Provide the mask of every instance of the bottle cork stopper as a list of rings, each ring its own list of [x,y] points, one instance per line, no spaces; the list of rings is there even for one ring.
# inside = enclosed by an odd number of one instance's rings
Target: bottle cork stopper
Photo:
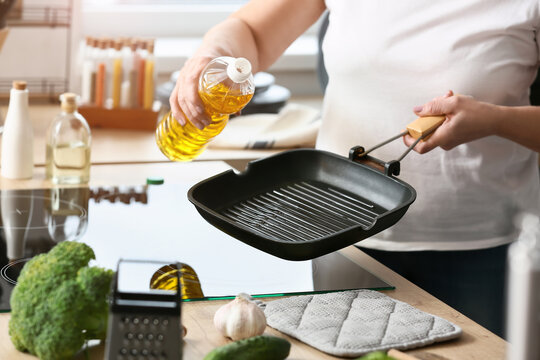
[[[94,38],[90,36],[86,36],[86,44],[87,46],[91,46],[93,44],[94,40]]]
[[[13,81],[12,86],[14,89],[19,90],[26,90],[27,86],[27,85],[26,81],[20,81],[16,80],[18,81]]]
[[[151,54],[153,54],[154,50],[154,42],[155,41],[151,40],[149,42],[148,40],[147,47],[147,51]]]
[[[106,39],[101,39],[99,42],[99,48],[102,49],[106,49],[108,45],[108,40]]]
[[[67,112],[73,112],[78,109],[77,108],[77,101],[78,97],[77,94],[71,93],[64,93],[60,95],[61,105],[61,109]]]
[[[121,40],[114,42],[114,49],[118,51],[120,51],[122,49],[123,45],[123,41],[119,41]]]

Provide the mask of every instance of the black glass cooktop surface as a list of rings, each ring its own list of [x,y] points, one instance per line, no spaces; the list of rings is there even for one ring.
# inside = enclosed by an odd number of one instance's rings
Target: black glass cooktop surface
[[[0,311],[9,311],[9,296],[20,272],[27,260],[40,253],[46,252],[59,242],[69,240],[81,241],[91,246],[98,258],[91,264],[116,269],[119,258],[179,262],[186,265],[182,270],[184,276],[195,276],[199,284],[198,295],[192,300],[231,297],[241,292],[257,295],[269,295],[296,294],[364,288],[377,289],[389,289],[393,287],[366,271],[343,255],[337,252],[309,261],[287,261],[265,253],[231,237],[206,222],[187,199],[187,192],[191,184],[141,186],[38,189],[28,190],[5,190],[0,192]]]

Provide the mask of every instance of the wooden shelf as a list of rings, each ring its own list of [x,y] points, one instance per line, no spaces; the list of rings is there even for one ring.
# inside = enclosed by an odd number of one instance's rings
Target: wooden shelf
[[[54,4],[42,6],[38,5],[25,5],[23,0],[18,0],[10,10],[6,20],[7,27],[14,33],[16,28],[31,27],[44,27],[52,29],[60,27],[66,29],[67,33],[66,42],[66,59],[65,76],[62,78],[51,77],[31,78],[20,76],[16,78],[12,78],[7,74],[0,78],[0,102],[4,103],[9,96],[13,80],[24,80],[28,83],[29,94],[30,98],[42,100],[47,99],[51,102],[58,102],[58,96],[63,93],[69,91],[69,72],[71,60],[70,47],[73,0],[69,0],[55,1]],[[7,34],[3,35],[0,29],[0,50]]]
[[[79,111],[87,121],[91,128],[101,128],[124,129],[139,130],[154,131],[157,123],[160,112],[151,110],[126,108],[113,109],[109,109],[101,107],[89,106],[79,106]]]
[[[67,79],[61,78],[22,78],[18,79],[0,78],[0,100],[4,100],[9,99],[10,89],[11,89],[13,80],[23,80],[27,82],[27,87],[29,91],[29,95],[31,99],[47,99],[52,102],[58,102],[60,94],[67,92],[69,87]]]
[[[69,2],[64,6],[26,6],[18,8],[14,7],[10,12],[7,22],[9,27],[70,27],[71,23],[71,3]]]

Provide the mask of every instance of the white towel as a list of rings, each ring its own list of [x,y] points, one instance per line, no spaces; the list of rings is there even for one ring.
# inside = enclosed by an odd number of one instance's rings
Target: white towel
[[[223,131],[209,143],[209,148],[255,149],[307,147],[314,147],[317,135],[321,122],[319,110],[308,106],[292,103],[287,105],[277,114],[258,114],[242,115],[231,119]]]

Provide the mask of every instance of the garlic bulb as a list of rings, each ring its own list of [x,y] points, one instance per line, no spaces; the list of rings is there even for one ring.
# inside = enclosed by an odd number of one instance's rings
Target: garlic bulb
[[[217,310],[214,316],[214,325],[223,335],[230,338],[235,341],[263,334],[266,327],[266,318],[264,313],[251,298],[247,293],[239,293],[234,300],[224,305]]]

